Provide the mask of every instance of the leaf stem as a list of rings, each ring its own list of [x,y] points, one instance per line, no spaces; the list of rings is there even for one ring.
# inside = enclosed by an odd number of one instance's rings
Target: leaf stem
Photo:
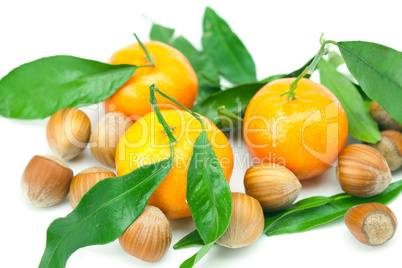
[[[296,97],[294,90],[298,87],[297,86],[298,81],[308,74],[312,74],[321,58],[328,53],[328,44],[338,45],[336,44],[338,43],[332,40],[323,40],[323,35],[321,35],[320,40],[321,47],[320,48],[318,52],[314,58],[311,64],[305,68],[303,72],[296,78],[296,80],[291,83],[290,88],[289,90],[285,92],[280,95],[281,96],[288,94],[287,99],[290,100],[294,100]]]
[[[177,142],[176,138],[174,137],[172,133],[172,129],[167,123],[163,117],[157,104],[156,98],[155,95],[155,89],[153,88],[156,88],[153,84],[150,87],[150,102],[151,106],[155,111],[158,121],[163,126],[165,134],[168,136],[169,140],[169,144],[171,151],[171,158],[173,159],[174,152],[173,148],[173,144]]]
[[[150,64],[151,65],[141,66],[142,67],[148,67],[153,66],[151,67],[156,67],[156,66],[153,61],[152,56],[151,56],[146,48],[135,33],[134,34],[134,35],[137,40],[137,41],[145,53],[146,55],[146,59]]]
[[[224,117],[219,119],[224,127],[229,127],[229,128],[238,126],[239,123],[243,122],[243,118],[242,118],[235,113],[229,110],[224,106],[219,106],[217,109],[218,116],[222,117]],[[230,119],[233,123],[231,126],[229,122],[225,122],[225,120],[222,120],[223,118]]]
[[[161,91],[153,84],[150,85],[151,96],[155,97],[154,92],[157,92],[164,97],[168,99],[188,112],[196,118],[201,124],[202,130],[205,130],[203,121],[202,120],[200,116],[196,113],[190,110],[181,104],[176,100],[167,95]],[[153,108],[155,107],[153,106],[152,106]]]

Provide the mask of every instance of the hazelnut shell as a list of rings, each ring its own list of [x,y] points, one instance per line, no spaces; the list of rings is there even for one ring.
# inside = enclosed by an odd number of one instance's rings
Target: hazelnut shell
[[[116,174],[104,168],[100,167],[92,167],[82,171],[73,177],[70,186],[70,190],[69,199],[72,207],[75,208],[81,199],[84,194],[94,185],[101,180],[112,177],[116,177]]]
[[[251,244],[257,240],[262,234],[264,227],[264,216],[262,208],[259,202],[253,197],[240,193],[232,193],[232,213],[229,226],[223,235],[215,242],[219,245],[230,248],[240,248]]]
[[[402,133],[394,130],[386,130],[381,132],[382,140],[374,144],[367,144],[376,149],[384,156],[391,171],[399,169],[402,165]]]
[[[264,211],[270,212],[284,209],[295,201],[301,189],[301,184],[295,175],[289,170],[287,168],[275,163],[260,163],[249,168],[246,172],[244,179],[245,193],[257,199],[260,203]]]
[[[337,178],[343,190],[351,195],[361,197],[371,197],[379,194],[387,188],[392,178],[391,173],[385,158],[383,156],[379,151],[367,145],[361,144],[351,144],[344,149],[341,153],[338,160],[338,164],[336,171]]]
[[[385,205],[378,203],[369,203],[355,206],[349,209],[345,215],[345,224],[356,239],[365,244],[373,246],[383,244],[392,238],[397,228],[397,219],[394,213]]]
[[[71,180],[73,177],[73,171],[69,168],[60,160],[52,156],[43,156],[35,155],[27,165],[23,173],[21,183],[22,191],[27,200],[33,205],[39,207],[46,207],[54,205],[62,201],[67,196]]]
[[[107,166],[111,167],[115,167],[115,162],[116,148],[120,139],[128,129],[132,126],[133,122],[130,118],[119,112],[111,112],[102,117],[94,128],[91,134],[90,139],[90,146],[92,154],[99,162]]]
[[[91,128],[90,120],[85,113],[75,108],[67,108],[58,111],[52,115],[48,122],[46,132],[48,144],[52,151],[63,159],[66,160],[71,160],[80,154],[85,148],[89,139]]]
[[[172,235],[170,222],[159,208],[152,206],[146,206],[146,207],[142,214],[135,220],[133,224],[129,226],[125,232],[120,236],[119,241],[122,247],[127,253],[144,261],[151,262],[155,262],[161,259],[167,252],[171,243]]]

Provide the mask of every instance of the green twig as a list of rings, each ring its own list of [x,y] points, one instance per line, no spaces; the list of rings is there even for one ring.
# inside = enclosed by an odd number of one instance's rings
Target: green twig
[[[177,141],[176,139],[173,135],[172,132],[173,128],[169,126],[163,117],[157,104],[156,98],[155,95],[155,91],[152,87],[152,85],[151,84],[150,91],[150,102],[151,106],[155,111],[158,121],[162,125],[164,129],[164,133],[168,136],[169,140],[169,144],[171,151],[171,158],[174,155],[173,144],[178,142]]]
[[[152,56],[151,56],[146,48],[135,33],[134,34],[134,35],[137,40],[137,41],[145,53],[146,55],[146,59],[150,64],[151,65],[141,66],[142,67],[148,67],[153,66],[151,67],[156,67],[153,61]]]
[[[154,92],[157,92],[164,97],[168,99],[188,112],[198,120],[201,124],[202,130],[204,130],[205,132],[204,124],[200,116],[196,113],[190,110],[184,106],[174,99],[167,95],[161,91],[153,84],[151,84],[150,89],[151,93],[151,97],[153,95],[154,97]],[[154,108],[153,105],[152,107]]]
[[[281,96],[288,94],[287,99],[290,100],[294,100],[296,97],[294,91],[297,87],[297,85],[298,81],[308,74],[312,74],[321,58],[328,53],[328,44],[332,44],[337,45],[337,42],[330,40],[323,40],[323,35],[321,35],[320,40],[321,47],[310,65],[306,67],[304,71],[296,78],[296,80],[291,83],[290,88],[289,90],[285,92],[280,95]]]

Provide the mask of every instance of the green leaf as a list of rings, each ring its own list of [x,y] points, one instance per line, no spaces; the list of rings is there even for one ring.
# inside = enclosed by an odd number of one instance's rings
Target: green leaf
[[[208,54],[202,51],[198,51],[188,40],[181,36],[174,38],[174,29],[168,28],[157,24],[153,24],[150,35],[151,40],[161,41],[179,50],[189,61],[196,73],[198,78],[199,90],[196,101],[200,102],[208,96],[215,92],[220,91],[220,80],[218,71],[214,65],[212,60]]]
[[[194,221],[199,233],[206,245],[216,241],[226,230],[229,225],[231,214],[231,193],[229,187],[219,161],[208,139],[207,133],[203,130],[194,143],[194,147],[187,174],[187,199]]]
[[[69,56],[54,56],[37,60],[20,66],[13,70],[7,75],[0,80],[0,116],[23,119],[31,119],[44,118],[51,115],[62,108],[73,107],[82,104],[88,105],[101,102],[116,92],[133,74],[138,67],[130,65],[112,65],[95,61]]]
[[[199,234],[198,230],[196,229],[184,237],[176,243],[173,247],[175,249],[179,249],[191,246],[200,245],[202,246],[205,245],[204,242]]]
[[[266,213],[265,214],[265,223],[264,232],[265,232],[275,223],[284,217],[290,214],[303,210],[310,208],[321,206],[334,200],[340,198],[344,198],[344,194],[340,194],[330,197],[317,196],[304,199],[292,205],[284,210],[276,212]]]
[[[218,107],[224,106],[227,110],[231,111],[236,114],[240,111],[240,112],[246,108],[251,99],[260,88],[267,83],[263,83],[258,82],[254,83],[244,84],[237,86],[233,87],[213,94],[200,103],[195,104],[192,110],[209,118],[214,124],[218,125],[220,121],[218,114]]]
[[[56,220],[48,227],[46,248],[39,266],[41,268],[48,268],[65,267],[67,260],[77,249],[92,245],[99,245],[109,243],[117,239],[132,223],[143,211],[148,201],[150,196],[163,179],[167,176],[173,164],[172,158],[153,164],[141,167],[122,177],[105,179],[99,182],[86,193],[76,208],[67,217]]]
[[[211,57],[215,65],[218,69],[221,75],[225,77],[229,81],[235,84],[248,83],[257,81],[256,74],[256,68],[253,59],[242,42],[237,35],[233,33],[228,24],[211,9],[212,8],[207,7],[205,13],[203,23],[203,29],[204,33],[202,39],[202,44],[204,49]]]
[[[180,268],[190,268],[192,267],[198,262],[207,254],[214,244],[214,242],[213,242],[206,245],[205,245],[195,254],[180,265]]]
[[[341,65],[345,63],[345,62],[342,56],[338,54],[338,53],[334,51],[330,51],[328,54],[328,62],[333,66],[336,68]]]
[[[365,107],[362,97],[357,89],[349,79],[335,69],[336,68],[322,58],[317,65],[320,72],[320,77],[321,83],[334,93],[342,105],[346,113],[349,127],[349,133],[356,138],[360,140],[372,143],[375,143],[382,139],[376,123],[372,118]]]
[[[350,72],[356,79],[369,98],[375,101],[389,113],[391,117],[402,123],[402,105],[399,104],[402,99],[402,52],[393,49],[379,44],[360,41],[350,41],[346,42],[338,42],[338,46],[341,53]]]
[[[382,193],[374,197],[368,198],[364,198],[354,197],[345,193],[336,195],[335,199],[325,204],[320,206],[297,211],[288,215],[279,221],[270,226],[265,232],[267,236],[272,236],[284,234],[299,233],[334,220],[344,215],[347,211],[349,209],[354,206],[366,203],[375,202],[386,204],[399,195],[402,190],[402,180],[390,184],[388,188]]]
[[[170,45],[172,44],[172,40],[175,30],[171,28],[165,27],[157,24],[153,24],[151,30],[150,35],[150,39],[153,40],[159,41]]]

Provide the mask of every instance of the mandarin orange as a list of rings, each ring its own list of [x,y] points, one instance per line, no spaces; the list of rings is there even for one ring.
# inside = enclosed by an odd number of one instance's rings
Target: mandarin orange
[[[332,92],[322,85],[304,78],[299,81],[295,93],[297,98],[288,101],[287,96],[279,96],[288,90],[295,78],[286,78],[273,81],[265,85],[257,92],[248,105],[244,118],[243,135],[247,149],[252,156],[264,162],[273,162],[284,165],[296,175],[299,180],[311,178],[319,175],[331,167],[346,144],[348,129],[347,117],[340,103]]]
[[[173,134],[177,141],[174,145],[174,150],[175,154],[173,167],[168,175],[157,188],[151,196],[148,205],[152,205],[157,207],[162,210],[169,219],[176,219],[190,216],[191,214],[189,207],[186,200],[187,172],[192,153],[195,140],[201,132],[201,124],[190,113],[180,110],[162,110],[161,112],[168,125],[171,127]],[[121,139],[117,148],[116,157],[116,165],[118,177],[124,175],[141,166],[163,160],[169,158],[170,154],[169,140],[162,125],[157,120],[155,112],[151,112],[138,120],[127,131]],[[227,137],[210,121],[201,115],[211,145],[216,155],[219,160],[227,181],[229,182],[233,167],[233,152]]]
[[[156,41],[151,41],[144,44],[153,60],[155,67],[146,67],[138,68],[132,77],[113,95],[105,101],[105,106],[106,112],[117,111],[129,116],[134,120],[145,115],[151,111],[149,100],[149,85],[154,84],[165,93],[189,109],[191,109],[198,93],[198,80],[195,72],[185,56],[178,50],[166,44]],[[137,42],[118,51],[110,58],[109,63],[114,64],[130,64],[140,66],[148,65],[149,63],[146,58],[146,54]],[[156,96],[160,109],[173,109],[178,107],[162,96]]]

